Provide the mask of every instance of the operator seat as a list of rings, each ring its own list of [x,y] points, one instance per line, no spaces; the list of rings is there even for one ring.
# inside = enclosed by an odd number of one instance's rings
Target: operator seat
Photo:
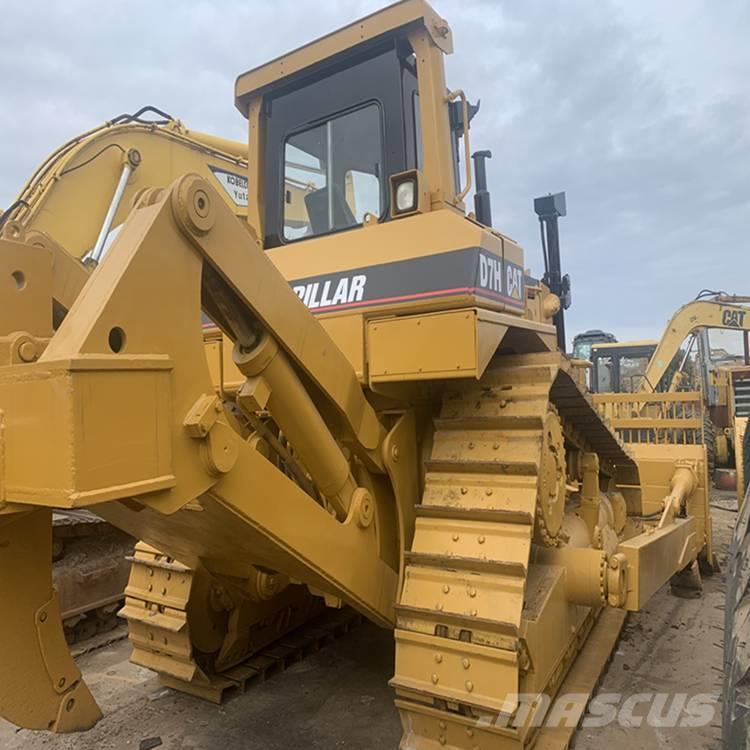
[[[357,221],[339,187],[334,184],[332,193],[333,201],[333,227],[329,226],[328,203],[328,186],[305,195],[304,199],[313,235],[326,233],[334,229],[343,229],[357,226]]]

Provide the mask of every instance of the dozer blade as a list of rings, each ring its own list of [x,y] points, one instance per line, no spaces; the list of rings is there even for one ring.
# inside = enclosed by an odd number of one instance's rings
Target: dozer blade
[[[102,715],[71,656],[64,635],[57,595],[52,585],[52,528],[50,511],[40,510],[0,516],[0,716],[23,728],[61,732],[81,731],[92,727]]]

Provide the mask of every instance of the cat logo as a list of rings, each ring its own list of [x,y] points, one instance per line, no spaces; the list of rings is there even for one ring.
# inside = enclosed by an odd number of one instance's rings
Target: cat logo
[[[522,299],[523,279],[523,272],[521,268],[509,265],[507,266],[506,272],[507,292],[508,296],[517,299]]]
[[[744,322],[746,311],[744,311],[732,308],[724,308],[722,312],[722,324],[727,327],[736,328],[744,328]]]

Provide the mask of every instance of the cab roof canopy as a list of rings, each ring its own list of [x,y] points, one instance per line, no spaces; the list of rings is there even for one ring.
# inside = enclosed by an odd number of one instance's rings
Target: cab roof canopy
[[[625,349],[639,347],[655,347],[660,343],[656,340],[638,340],[634,341],[614,342],[608,342],[596,343],[592,345],[592,350],[604,350]]]
[[[313,68],[317,71],[328,65],[334,65],[353,48],[377,42],[387,36],[399,36],[421,27],[428,33],[436,46],[448,55],[453,52],[452,33],[446,20],[440,17],[425,0],[402,0],[277,58],[238,77],[235,86],[235,104],[242,114],[247,116],[251,99],[267,90],[284,84],[292,77]]]

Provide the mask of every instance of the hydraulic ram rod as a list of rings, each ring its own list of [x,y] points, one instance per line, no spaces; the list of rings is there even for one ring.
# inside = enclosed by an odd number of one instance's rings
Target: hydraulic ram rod
[[[99,263],[104,251],[106,240],[111,230],[114,219],[117,212],[126,188],[130,176],[134,170],[140,163],[140,153],[135,149],[130,149],[127,153],[123,163],[122,172],[94,247],[90,254],[90,258],[95,264]]]

